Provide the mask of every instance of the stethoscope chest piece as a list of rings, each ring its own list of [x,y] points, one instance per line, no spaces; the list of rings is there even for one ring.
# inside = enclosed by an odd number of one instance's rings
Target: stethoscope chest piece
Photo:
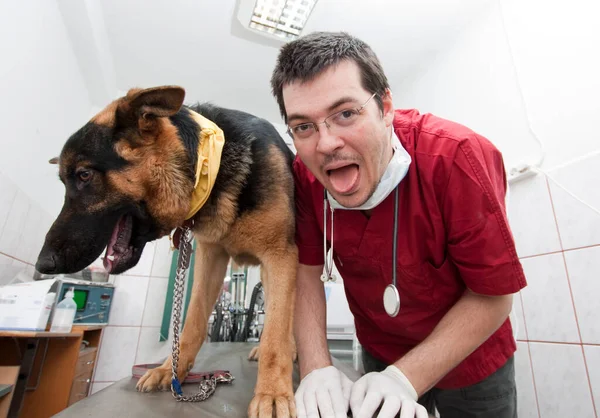
[[[330,282],[336,282],[337,278],[338,277],[334,274],[327,274],[323,273],[320,278],[323,283]]]
[[[392,283],[386,286],[383,296],[383,300],[384,308],[387,314],[391,317],[396,317],[399,312],[400,308],[400,298],[399,293],[397,289]]]

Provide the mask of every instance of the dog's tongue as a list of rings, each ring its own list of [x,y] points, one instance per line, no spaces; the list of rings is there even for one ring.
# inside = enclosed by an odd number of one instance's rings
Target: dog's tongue
[[[349,191],[354,185],[357,179],[358,175],[358,165],[352,164],[347,166],[332,170],[329,173],[329,179],[334,189],[338,193],[345,193]]]
[[[107,272],[111,272],[114,264],[123,256],[128,254],[131,250],[129,246],[132,233],[132,219],[131,215],[123,215],[116,224],[106,250],[105,256],[103,260],[103,264]]]

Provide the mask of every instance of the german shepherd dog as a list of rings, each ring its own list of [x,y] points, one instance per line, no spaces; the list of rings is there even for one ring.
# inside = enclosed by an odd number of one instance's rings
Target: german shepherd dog
[[[146,243],[167,235],[183,224],[190,207],[190,198],[194,189],[201,127],[193,111],[221,127],[225,137],[218,174],[208,199],[192,219],[196,248],[193,288],[186,321],[180,341],[179,377],[182,382],[190,370],[207,334],[207,323],[221,289],[230,257],[240,264],[261,266],[261,277],[268,305],[259,353],[258,375],[253,398],[248,408],[249,417],[296,417],[292,381],[292,321],[297,263],[297,249],[294,241],[293,154],[272,125],[264,120],[243,112],[209,105],[183,106],[185,90],[175,85],[147,89],[134,89],[110,104],[69,138],[55,162],[59,164],[59,176],[66,189],[64,206],[48,233],[36,265],[38,272],[49,274],[70,273],[80,271],[97,259],[106,247],[105,267],[113,274],[120,274],[137,265]],[[138,381],[137,389],[144,392],[169,389],[171,380],[171,357],[159,367],[149,371]]]

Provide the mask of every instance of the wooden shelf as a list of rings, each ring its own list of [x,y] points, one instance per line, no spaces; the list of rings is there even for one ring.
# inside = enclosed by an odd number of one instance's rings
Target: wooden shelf
[[[45,331],[10,331],[4,330],[0,332],[0,338],[4,337],[13,338],[57,338],[59,337],[76,338],[81,336],[83,332],[79,331],[68,333],[61,333]]]

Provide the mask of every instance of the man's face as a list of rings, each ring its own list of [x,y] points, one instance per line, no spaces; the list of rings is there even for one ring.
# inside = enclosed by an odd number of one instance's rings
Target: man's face
[[[313,80],[303,83],[299,81],[283,86],[283,96],[289,127],[294,127],[308,122],[319,123],[318,131],[305,138],[295,135],[294,144],[299,156],[308,168],[341,205],[348,207],[356,207],[361,205],[372,195],[392,156],[391,137],[390,127],[393,120],[393,105],[389,91],[383,98],[384,108],[382,113],[374,98],[369,100],[372,94],[362,87],[359,66],[352,61],[343,61],[337,65],[329,68]],[[344,126],[344,120],[352,116],[351,112],[343,112],[338,117],[327,120],[331,128],[322,123],[325,118],[340,111],[357,109],[368,102],[350,126]]]

